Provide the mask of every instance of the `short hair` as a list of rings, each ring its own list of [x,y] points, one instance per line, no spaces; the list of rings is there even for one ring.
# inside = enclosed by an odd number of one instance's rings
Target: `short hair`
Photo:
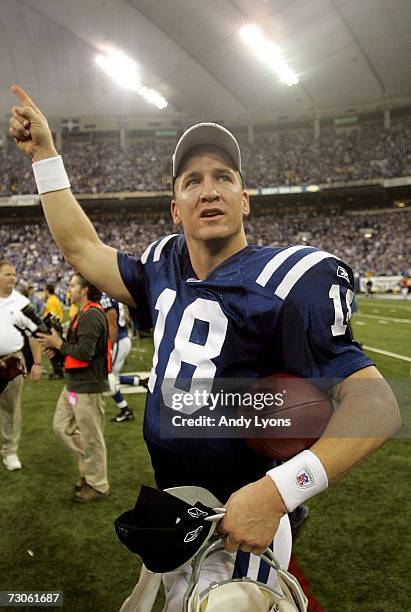
[[[14,264],[7,260],[0,260],[0,270],[5,266],[7,266],[15,268]]]
[[[74,272],[74,274],[78,279],[82,288],[86,288],[88,297],[89,300],[95,302],[99,302],[103,293],[80,274],[79,272]]]

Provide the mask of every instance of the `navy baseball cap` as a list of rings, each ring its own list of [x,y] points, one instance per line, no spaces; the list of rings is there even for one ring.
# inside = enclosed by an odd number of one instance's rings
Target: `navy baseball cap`
[[[202,497],[207,504],[215,500],[211,494],[205,497],[196,493],[200,488],[193,487],[194,495],[185,495],[188,487],[172,489],[173,494],[142,485],[134,510],[125,512],[115,520],[115,527],[118,538],[132,552],[140,556],[148,570],[155,573],[162,573],[172,571],[184,565],[194,557],[202,546],[214,534],[216,523],[204,520],[209,516],[216,514],[213,508],[202,503],[198,498]],[[187,499],[196,499],[196,503],[188,503]],[[178,489],[182,490],[181,496]]]
[[[232,161],[236,170],[241,173],[241,152],[237,140],[231,132],[219,124],[213,123],[199,123],[186,130],[177,143],[174,154],[172,158],[172,174],[174,182],[178,174],[181,163],[190,150],[198,146],[205,145],[213,145],[224,151]]]

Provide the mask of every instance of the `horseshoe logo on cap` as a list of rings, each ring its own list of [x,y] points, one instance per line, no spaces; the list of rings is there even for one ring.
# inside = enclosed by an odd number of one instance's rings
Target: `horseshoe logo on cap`
[[[187,543],[191,542],[196,539],[200,532],[203,528],[203,526],[200,526],[195,529],[195,530],[188,532],[184,538],[184,542]]]

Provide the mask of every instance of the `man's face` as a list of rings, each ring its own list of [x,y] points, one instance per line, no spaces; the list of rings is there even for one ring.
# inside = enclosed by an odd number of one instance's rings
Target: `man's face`
[[[14,267],[6,264],[0,268],[0,293],[4,295],[9,295],[15,287],[16,283],[16,271]]]
[[[208,147],[196,148],[183,163],[175,184],[175,195],[171,205],[171,210],[174,223],[182,225],[186,237],[204,241],[217,240],[229,240],[241,233],[243,226],[243,218],[249,214],[249,198],[247,193],[243,188],[239,174],[233,169],[230,161],[222,151],[215,147]]]
[[[87,294],[87,289],[83,288],[78,278],[75,274],[71,279],[69,284],[70,298],[71,303],[77,305],[84,300]]]

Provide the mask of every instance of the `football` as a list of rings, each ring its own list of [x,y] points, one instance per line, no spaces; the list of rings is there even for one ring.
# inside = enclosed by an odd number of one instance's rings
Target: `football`
[[[261,401],[263,405],[258,410],[254,409],[254,422],[253,433],[256,437],[246,438],[247,445],[259,453],[269,458],[284,461],[293,457],[302,451],[311,447],[324,431],[333,413],[333,402],[327,394],[315,386],[310,380],[286,373],[280,373],[263,378],[256,382],[250,390],[251,395]]]

